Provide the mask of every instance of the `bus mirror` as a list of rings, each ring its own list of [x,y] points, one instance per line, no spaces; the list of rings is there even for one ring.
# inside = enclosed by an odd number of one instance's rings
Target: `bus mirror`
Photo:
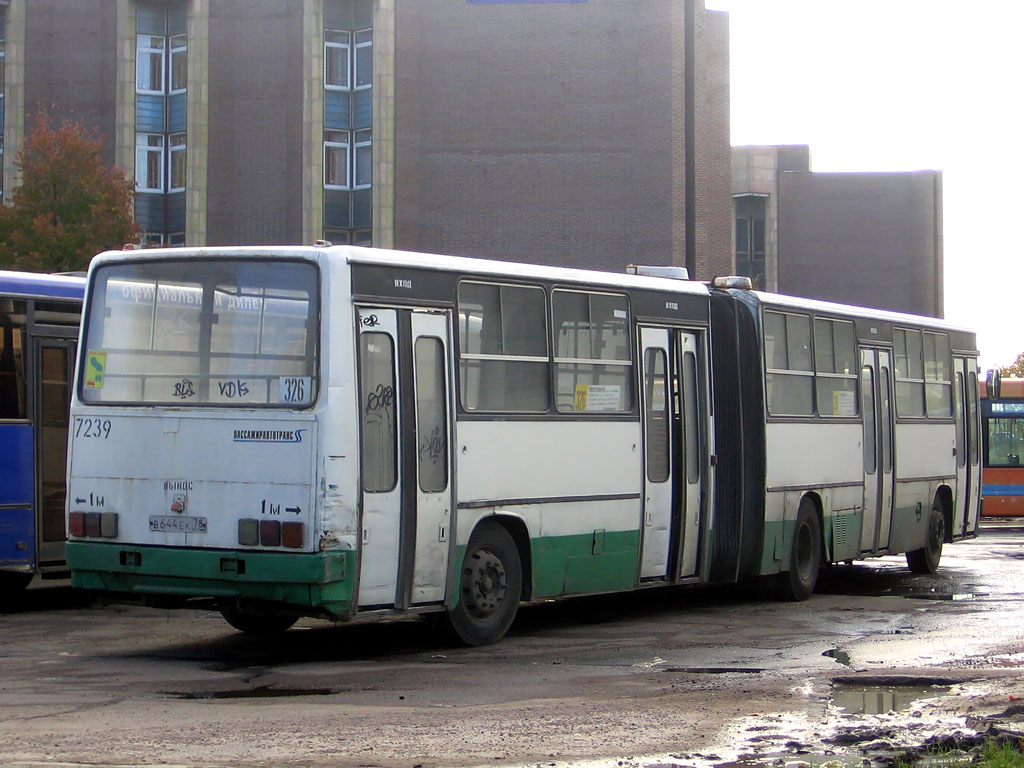
[[[1000,399],[1001,383],[1001,371],[997,368],[988,370],[986,378],[986,394],[988,399],[992,400],[996,400]]]

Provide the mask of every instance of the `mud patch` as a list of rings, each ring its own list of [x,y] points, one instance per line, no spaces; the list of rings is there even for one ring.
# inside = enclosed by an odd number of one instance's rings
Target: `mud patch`
[[[259,686],[253,688],[215,691],[159,692],[163,695],[171,698],[189,700],[267,698],[334,695],[341,691],[332,689],[319,689],[277,688],[270,686]]]

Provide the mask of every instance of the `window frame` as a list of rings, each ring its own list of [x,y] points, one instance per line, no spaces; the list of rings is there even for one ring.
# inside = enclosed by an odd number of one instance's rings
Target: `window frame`
[[[324,59],[323,80],[324,88],[329,91],[348,92],[352,90],[353,77],[352,56],[352,32],[347,30],[331,29],[324,29]],[[346,79],[344,84],[332,83],[329,78],[330,73],[329,62],[334,59],[331,53],[332,49],[345,51],[341,58],[345,61]],[[344,35],[345,41],[328,39],[333,35]]]
[[[761,319],[762,357],[764,367],[765,411],[767,418],[783,420],[801,419],[855,421],[861,418],[861,383],[860,348],[854,319],[787,307],[763,306]],[[772,367],[767,344],[768,316],[772,314],[785,318],[785,351],[787,365],[790,357],[790,324],[788,318],[795,317],[809,320],[809,369],[779,368]],[[811,409],[808,413],[787,413],[774,411],[769,404],[768,389],[770,376],[810,378]],[[832,367],[836,367],[835,330],[837,324],[847,325],[851,331],[852,348],[851,369],[854,373],[841,373],[819,369],[819,325],[828,323],[831,330]],[[848,414],[836,413],[822,413],[819,385],[831,381],[845,381],[853,384],[853,412]]]
[[[947,331],[919,327],[897,326],[893,330],[893,373],[895,385],[896,415],[899,420],[924,421],[954,421],[952,338]],[[929,405],[929,390],[933,391],[936,386],[945,387],[947,409],[935,413]],[[916,392],[920,408],[908,413],[902,403],[901,393]],[[928,358],[928,343],[930,337],[932,348],[937,353],[937,340],[944,337],[944,358],[940,361],[937,354],[932,358]],[[916,334],[918,355],[911,360],[909,334]],[[941,363],[940,368],[948,377],[942,380],[929,371],[929,366],[936,373],[936,366]],[[899,375],[901,360],[907,368],[903,375]],[[897,339],[899,334],[903,335],[902,351]]]
[[[169,37],[165,34],[161,35],[141,33],[136,35],[135,93],[146,95],[166,95],[168,91],[168,81],[167,60]],[[160,62],[159,66],[160,84],[159,90],[139,87],[142,82],[152,83],[151,76],[144,81],[140,76],[143,68],[143,53],[147,62],[145,69],[146,73],[152,75],[153,70],[152,63],[152,56],[157,53]],[[158,39],[163,44],[160,48],[140,44],[145,37],[152,41]]]
[[[455,311],[457,355],[456,360],[458,391],[457,405],[461,413],[491,417],[495,414],[519,415],[529,417],[548,414],[553,412],[552,359],[548,291],[544,285],[491,279],[485,276],[467,276],[457,281]],[[545,356],[523,355],[508,355],[466,351],[463,344],[461,291],[464,285],[470,284],[493,287],[499,289],[506,288],[541,291],[544,329],[542,337],[545,345]],[[480,407],[467,407],[466,402],[467,385],[464,362],[483,362],[493,361],[544,364],[546,368],[544,379],[545,408],[541,409],[496,409]],[[502,329],[506,319],[502,316]]]
[[[249,400],[231,403],[213,398],[186,402],[186,407],[199,409],[214,408],[289,410],[305,411],[315,407],[323,393],[322,326],[323,301],[320,266],[316,262],[301,258],[283,259],[232,257],[210,259],[202,263],[226,265],[237,270],[239,264],[249,269],[264,266],[280,270],[283,265],[311,270],[310,291],[306,300],[305,351],[301,354],[266,349],[266,317],[261,307],[259,314],[258,346],[251,353],[212,348],[217,341],[211,327],[202,335],[204,319],[200,321],[199,347],[186,349],[167,344],[166,326],[159,322],[160,310],[172,305],[154,300],[145,304],[152,307],[148,346],[130,347],[113,345],[105,341],[110,317],[106,311],[110,306],[107,294],[112,281],[154,280],[154,297],[158,297],[165,285],[170,292],[186,290],[176,283],[177,275],[161,275],[158,271],[169,267],[184,268],[190,260],[169,256],[165,258],[126,261],[103,265],[90,275],[89,291],[93,297],[91,308],[83,311],[82,335],[79,347],[80,369],[75,385],[80,398],[92,405],[107,407],[138,405],[174,408],[182,403],[177,400],[112,397],[108,400],[89,397],[85,382],[84,357],[90,349],[131,356],[195,356],[230,361],[246,358],[275,361],[302,360],[307,366],[299,373],[273,372],[250,376],[254,379],[267,377],[267,401]],[[270,399],[270,380],[274,377],[310,377],[310,395],[306,402]],[[207,371],[181,374],[197,382],[204,377],[211,383],[249,374],[216,370],[207,362]],[[176,379],[179,374],[148,370],[127,370],[123,375],[159,379]],[[225,293],[207,277],[202,288],[226,297],[230,303],[237,300]],[[264,285],[262,293],[251,292],[242,296],[258,296],[260,303],[279,300],[280,296],[268,296]],[[152,270],[144,274],[125,277],[116,271],[141,268]],[[202,311],[205,301],[190,305]],[[212,314],[223,322],[222,309]],[[155,237],[163,239],[163,233],[153,233]],[[141,323],[137,326],[145,333],[145,325]]]
[[[168,193],[179,192],[186,190],[187,172],[187,135],[184,131],[168,134],[167,139],[168,166],[166,175],[167,181],[167,189]],[[176,163],[180,159],[181,165],[181,185],[175,185],[176,169]]]
[[[788,419],[797,418],[805,419],[817,417],[815,385],[813,333],[813,318],[811,314],[789,309],[764,307],[762,313],[762,328],[761,332],[763,351],[765,398],[765,411],[771,417]],[[789,318],[799,318],[807,321],[808,343],[808,369],[782,368],[773,367],[768,357],[767,332],[768,328],[767,317],[770,313],[783,318],[785,333],[784,346],[787,367],[790,362],[790,327]],[[810,380],[810,412],[798,413],[777,412],[771,409],[768,394],[769,376],[806,379]],[[773,348],[773,358],[777,355]]]
[[[352,190],[368,189],[372,187],[373,164],[372,150],[373,144],[371,128],[353,130],[349,144],[351,157],[348,163],[351,175],[350,184]],[[363,165],[360,161],[360,150],[369,149],[369,157],[365,160],[368,181],[360,182],[360,177]]]
[[[136,132],[135,157],[135,178],[137,191],[144,193],[164,193],[167,135],[162,133]],[[157,155],[158,161],[156,165],[158,177],[156,185],[150,183],[150,155]],[[141,142],[144,138],[148,141],[155,138],[160,140],[159,146]]]
[[[170,95],[186,93],[188,84],[188,60],[187,56],[188,46],[188,34],[176,34],[168,37],[169,63],[167,69],[167,90]],[[178,71],[176,65],[182,56],[184,60],[184,67],[182,71],[183,83],[179,84],[176,75]]]
[[[603,417],[633,413],[636,407],[636,366],[632,328],[632,314],[629,294],[620,292],[600,290],[587,286],[575,287],[559,286],[551,289],[548,298],[550,321],[549,352],[551,356],[552,389],[551,400],[555,411],[560,414],[599,416]],[[626,358],[567,357],[558,355],[558,344],[556,336],[561,330],[556,325],[555,303],[559,294],[575,294],[586,298],[587,315],[586,322],[591,329],[593,324],[593,310],[592,303],[594,296],[621,300],[625,310],[624,325]],[[624,406],[615,409],[585,410],[565,409],[558,405],[560,366],[588,366],[592,368],[617,366],[625,370],[623,380],[628,388]],[[593,345],[592,330],[587,331]]]
[[[373,85],[373,28],[367,28],[354,31],[351,35],[351,47],[350,54],[351,58],[349,67],[350,79],[350,90],[357,91],[370,89]],[[370,48],[370,75],[367,81],[360,85],[360,75],[359,56],[360,50]],[[360,35],[369,35],[369,39],[360,40]]]
[[[351,189],[352,132],[347,130],[325,129],[323,145],[323,183],[324,189],[342,190],[347,191]],[[340,174],[343,178],[341,183],[331,183],[328,179],[328,174],[331,167],[328,161],[329,155],[336,155],[344,160],[344,172]],[[344,137],[344,142],[337,138],[329,139],[328,134],[338,137]]]

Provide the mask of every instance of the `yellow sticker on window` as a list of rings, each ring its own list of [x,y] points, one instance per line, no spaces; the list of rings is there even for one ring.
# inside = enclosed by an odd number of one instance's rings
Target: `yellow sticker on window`
[[[86,356],[85,387],[92,389],[99,389],[103,387],[106,365],[106,359],[107,355],[105,351],[101,351],[89,350]]]
[[[578,412],[587,411],[588,407],[589,393],[589,385],[584,384],[576,385],[573,410]]]

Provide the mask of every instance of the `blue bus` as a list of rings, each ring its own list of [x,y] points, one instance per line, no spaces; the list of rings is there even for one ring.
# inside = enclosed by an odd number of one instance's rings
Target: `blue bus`
[[[85,281],[83,277],[0,271],[0,601],[28,587],[67,584],[69,576],[65,554],[65,511],[68,414]]]

